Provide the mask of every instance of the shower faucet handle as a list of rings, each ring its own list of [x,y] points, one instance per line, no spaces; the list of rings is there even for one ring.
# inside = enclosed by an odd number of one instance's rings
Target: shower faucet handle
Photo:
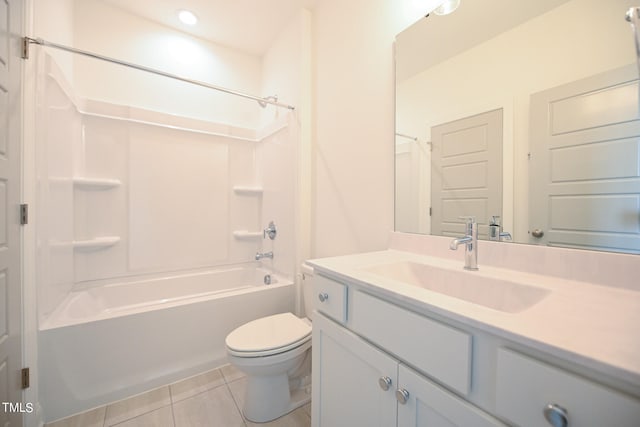
[[[268,227],[263,230],[263,238],[265,238],[269,237],[269,239],[273,240],[276,238],[277,232],[276,226],[273,221],[269,221]]]

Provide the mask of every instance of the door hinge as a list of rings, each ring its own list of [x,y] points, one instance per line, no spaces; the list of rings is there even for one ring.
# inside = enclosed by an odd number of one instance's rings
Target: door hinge
[[[28,224],[28,204],[21,204],[20,207],[20,225],[24,225]]]
[[[532,156],[530,151],[527,155],[528,160],[531,160]]]
[[[22,50],[21,55],[22,59],[29,59],[29,46],[30,42],[28,37],[23,37],[22,40]]]
[[[432,216],[432,207],[430,207],[429,210],[429,216]]]
[[[30,384],[30,370],[27,366],[26,368],[22,368],[21,373],[21,388],[24,389],[29,388]]]

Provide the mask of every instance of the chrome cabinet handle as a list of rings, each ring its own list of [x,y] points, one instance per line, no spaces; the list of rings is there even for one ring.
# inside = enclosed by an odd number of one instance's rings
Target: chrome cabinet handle
[[[397,389],[395,393],[397,401],[401,404],[406,404],[409,398],[409,393],[407,390],[403,389]]]
[[[555,404],[549,404],[545,407],[543,411],[545,418],[551,426],[556,427],[568,427],[568,414],[567,410],[561,407],[554,403]]]
[[[324,302],[328,300],[329,297],[327,293],[319,293],[318,298],[321,301],[319,302]]]
[[[392,379],[386,376],[383,376],[379,378],[378,383],[381,389],[385,391],[388,391],[392,384]]]

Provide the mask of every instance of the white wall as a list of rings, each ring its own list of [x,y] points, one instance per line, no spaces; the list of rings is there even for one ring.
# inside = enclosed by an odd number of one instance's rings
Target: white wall
[[[394,36],[425,12],[433,8],[439,1],[425,1],[420,12],[410,8],[416,3],[412,0],[352,0],[347,2],[338,0],[322,0],[314,10],[314,132],[313,175],[311,208],[313,221],[311,256],[318,257],[384,249],[387,245],[388,232],[394,228],[394,72],[393,49]]]
[[[27,32],[30,37],[39,38],[60,44],[72,46],[74,41],[74,10],[75,0],[32,0],[33,7],[32,12],[33,17],[32,30]],[[73,81],[73,57],[64,52],[55,51],[50,53],[59,65],[66,79],[71,82]]]
[[[390,25],[391,2],[378,0],[345,2],[329,0],[320,3],[315,9],[315,127],[313,223],[313,237],[312,257],[323,257],[384,248],[386,243],[385,231],[392,229],[393,183],[392,143],[393,127],[393,74],[392,49],[393,31]]]
[[[259,94],[261,87],[261,58],[218,45],[174,30],[128,13],[97,0],[75,0],[74,46],[85,50],[234,90],[251,94]],[[75,86],[79,96],[195,118],[225,123],[235,126],[256,128],[258,124],[259,112],[253,101],[115,65],[77,56],[75,60]]]
[[[305,74],[308,60],[305,50],[311,37],[310,14],[307,10],[301,10],[282,30],[263,58],[262,96],[278,95],[280,101],[295,106],[295,111],[269,106],[261,111],[261,121],[263,125],[286,124],[287,128],[267,138],[258,146],[257,153],[260,180],[265,190],[262,201],[262,227],[266,227],[269,222],[273,220],[278,228],[278,236],[274,241],[262,240],[262,251],[274,250],[274,258],[271,264],[275,270],[292,278],[297,270],[299,242],[302,238],[299,223],[300,208],[299,204],[301,186],[298,180],[300,166],[299,161],[302,144],[308,145],[308,140],[302,141],[303,128],[310,127],[305,112],[308,102],[308,78]]]

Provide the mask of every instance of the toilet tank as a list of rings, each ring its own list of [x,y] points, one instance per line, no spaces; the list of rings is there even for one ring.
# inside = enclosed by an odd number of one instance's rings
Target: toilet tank
[[[313,294],[313,283],[314,271],[312,267],[306,264],[302,264],[301,272],[302,274],[302,295],[304,311],[303,315],[311,320],[311,314],[313,310],[314,305]]]

